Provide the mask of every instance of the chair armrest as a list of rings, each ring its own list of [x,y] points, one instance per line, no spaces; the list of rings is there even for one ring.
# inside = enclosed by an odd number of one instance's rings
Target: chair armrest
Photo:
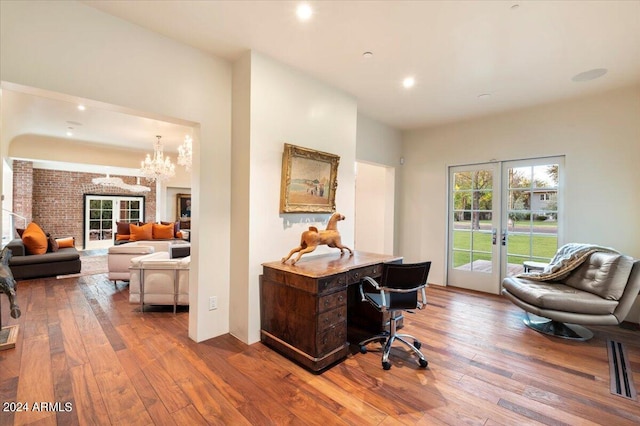
[[[359,287],[361,296],[361,299],[363,302],[367,300],[365,296],[363,285],[365,283],[369,285],[380,292],[382,304],[384,307],[386,304],[386,299],[384,289],[378,285],[378,284],[372,277],[366,276],[361,279]]]

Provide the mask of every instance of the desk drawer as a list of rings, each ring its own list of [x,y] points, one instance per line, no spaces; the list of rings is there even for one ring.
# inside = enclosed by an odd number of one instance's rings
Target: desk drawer
[[[334,275],[318,280],[318,286],[317,290],[318,294],[324,294],[338,288],[342,287],[346,287],[346,274],[342,273],[340,274]]]
[[[319,332],[323,332],[325,330],[338,323],[345,321],[347,317],[347,312],[346,305],[343,305],[331,310],[323,313],[318,316],[317,328]]]
[[[345,345],[347,333],[347,325],[346,320],[342,322],[334,325],[325,331],[317,334],[316,340],[317,356],[319,357],[328,353],[341,346]]]
[[[346,290],[342,290],[326,296],[318,297],[318,313],[325,312],[346,304],[347,300],[347,294]]]
[[[348,277],[347,278],[348,284],[354,284],[359,283],[364,276],[368,276],[373,278],[377,278],[381,275],[382,267],[381,263],[376,265],[370,266],[351,270],[347,272]]]

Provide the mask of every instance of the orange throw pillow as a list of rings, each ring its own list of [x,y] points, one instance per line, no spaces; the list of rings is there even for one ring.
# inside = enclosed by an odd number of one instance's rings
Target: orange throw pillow
[[[75,247],[75,241],[74,237],[69,237],[65,238],[58,238],[54,240],[58,243],[58,248],[71,248]]]
[[[153,239],[172,239],[174,236],[174,225],[172,224],[167,225],[157,224],[153,224],[153,228],[152,232],[153,236]]]
[[[48,238],[43,230],[35,223],[31,222],[27,227],[24,232],[22,236],[22,240],[25,246],[26,250],[28,254],[44,254],[47,252],[48,244]]]
[[[130,241],[136,241],[149,240],[153,239],[153,223],[147,223],[147,224],[140,226],[132,224],[130,226]]]

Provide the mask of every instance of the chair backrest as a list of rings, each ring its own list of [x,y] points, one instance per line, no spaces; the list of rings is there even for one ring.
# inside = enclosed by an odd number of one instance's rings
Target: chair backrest
[[[418,288],[426,286],[431,262],[423,262],[406,264],[384,263],[382,273],[380,280],[380,286],[389,289],[405,290],[414,289],[416,290],[406,293],[396,292],[390,291],[388,310],[409,309],[416,309],[418,300]]]

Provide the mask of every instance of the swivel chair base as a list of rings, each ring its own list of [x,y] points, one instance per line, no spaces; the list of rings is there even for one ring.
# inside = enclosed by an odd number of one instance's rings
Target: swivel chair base
[[[389,358],[390,352],[393,342],[397,340],[403,343],[413,351],[419,358],[418,362],[421,368],[425,368],[428,366],[428,362],[420,350],[421,344],[415,337],[407,334],[396,334],[396,318],[392,316],[390,323],[390,332],[385,332],[362,341],[359,344],[361,353],[367,353],[367,344],[377,341],[384,345],[382,356],[382,366],[384,370],[388,370],[392,367]],[[413,340],[413,344],[409,342]]]
[[[591,339],[594,333],[586,328],[576,324],[569,324],[540,317],[536,317],[540,319],[532,319],[527,312],[523,321],[525,325],[534,330],[547,335],[571,340],[584,341]]]

